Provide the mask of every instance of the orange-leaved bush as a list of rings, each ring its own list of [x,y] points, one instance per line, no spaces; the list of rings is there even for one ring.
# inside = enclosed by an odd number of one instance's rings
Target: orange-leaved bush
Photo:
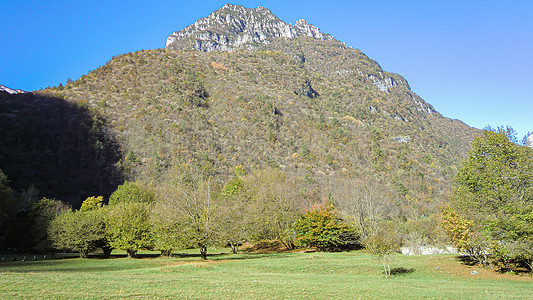
[[[324,251],[338,251],[358,244],[357,240],[357,236],[353,230],[347,226],[345,222],[341,219],[332,202],[328,202],[316,206],[307,211],[305,215],[301,216],[295,224],[294,229],[296,233],[299,244],[309,247],[315,247],[319,250]]]

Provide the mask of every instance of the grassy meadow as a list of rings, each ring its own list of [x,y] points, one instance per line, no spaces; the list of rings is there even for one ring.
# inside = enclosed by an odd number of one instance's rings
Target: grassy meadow
[[[192,299],[237,298],[278,299],[328,298],[341,299],[374,298],[447,298],[456,299],[533,298],[533,279],[528,276],[497,273],[490,269],[463,265],[455,255],[411,256],[396,255],[393,265],[393,277],[385,279],[381,264],[364,251],[340,253],[219,254],[211,255],[207,261],[202,261],[195,255],[189,254],[171,258],[148,257],[140,259],[84,259],[74,258],[42,261],[4,262],[0,264],[0,294],[7,298],[62,298],[66,299],[81,298],[95,299],[108,298],[171,298]],[[473,269],[480,273],[472,276]]]

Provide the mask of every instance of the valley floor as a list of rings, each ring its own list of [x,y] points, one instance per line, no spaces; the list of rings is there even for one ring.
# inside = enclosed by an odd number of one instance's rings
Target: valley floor
[[[533,278],[529,276],[496,273],[491,269],[463,265],[455,255],[413,256],[396,255],[392,265],[393,277],[385,280],[381,263],[375,260],[365,251],[332,253],[223,254],[212,251],[208,261],[202,261],[195,255],[187,254],[171,258],[155,258],[148,255],[142,259],[117,258],[113,259],[85,259],[71,258],[67,259],[0,263],[0,294],[7,298],[80,298],[91,299],[116,298],[233,299],[237,298],[256,299],[329,299],[407,298],[458,299],[533,298]],[[471,275],[475,270],[479,274]]]

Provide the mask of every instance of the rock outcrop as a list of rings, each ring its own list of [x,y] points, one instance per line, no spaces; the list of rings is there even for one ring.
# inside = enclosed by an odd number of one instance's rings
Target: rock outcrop
[[[0,85],[0,92],[6,92],[10,94],[20,94],[27,93],[26,91],[19,89],[12,89],[7,87],[3,85]]]
[[[277,18],[269,9],[263,7],[259,7],[251,9],[238,5],[226,4],[220,9],[212,13],[207,17],[202,18],[198,20],[193,24],[180,31],[173,32],[167,39],[166,48],[171,49],[196,49],[206,52],[216,50],[230,51],[242,47],[252,47],[257,44],[267,44],[277,38],[294,38],[304,36],[310,37],[322,40],[334,40],[333,36],[323,33],[315,26],[302,19],[298,20],[294,26]]]

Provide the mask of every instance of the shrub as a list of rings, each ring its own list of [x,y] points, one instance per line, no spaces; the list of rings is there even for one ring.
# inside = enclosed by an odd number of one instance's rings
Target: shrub
[[[302,245],[309,247],[315,247],[319,250],[324,251],[337,251],[356,244],[357,238],[353,230],[348,227],[339,216],[332,202],[327,203],[313,207],[295,223],[294,228],[297,235],[297,241]]]

